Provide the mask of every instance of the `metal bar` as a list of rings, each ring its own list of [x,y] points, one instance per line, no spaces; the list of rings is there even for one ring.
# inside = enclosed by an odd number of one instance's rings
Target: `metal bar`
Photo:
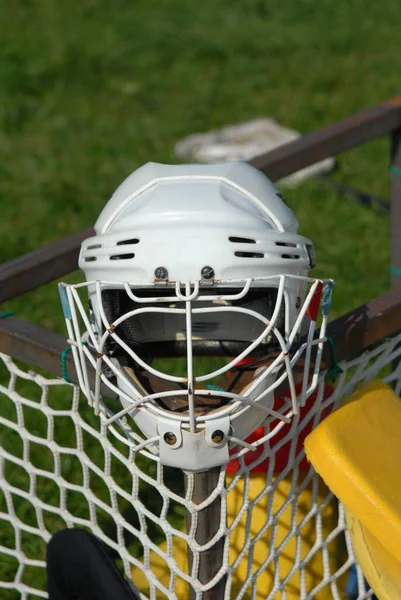
[[[80,246],[83,240],[94,235],[94,230],[89,228],[44,246],[36,250],[4,263],[0,267],[0,303],[16,297],[75,270],[78,264],[78,258]]]
[[[42,369],[56,376],[62,376],[61,359],[61,354],[68,345],[65,337],[52,331],[13,316],[10,316],[0,319],[0,352],[1,352],[36,368]],[[70,352],[66,357],[66,364],[69,380],[74,383],[78,383],[74,362]]]
[[[390,233],[391,255],[390,273],[391,275],[391,285],[392,289],[396,288],[401,289],[401,127],[391,133],[391,149],[390,182],[391,188],[390,195],[391,199],[390,206]]]
[[[401,97],[396,96],[374,107],[362,111],[315,131],[265,154],[253,158],[249,163],[265,173],[274,181],[317,162],[327,157],[336,155],[401,127]],[[4,301],[20,295],[45,283],[74,271],[77,266],[77,259],[81,242],[95,233],[92,229],[87,229],[11,261],[4,263],[0,270],[0,301]]]
[[[401,126],[401,96],[396,96],[372,108],[367,109],[303,136],[296,140],[267,153],[253,158],[249,163],[264,172],[274,181],[278,180],[288,175],[330,156],[335,156],[359,145],[382,135],[387,134]]]
[[[196,541],[202,545],[206,544],[217,532],[219,528],[221,519],[221,498],[219,494],[213,502],[198,513],[198,518],[195,536]],[[224,549],[224,538],[222,537],[210,548],[200,553],[197,577],[202,584],[207,584],[212,580],[222,566]],[[193,474],[194,484],[192,499],[193,504],[198,505],[205,501],[217,487],[220,474],[220,467],[215,467],[207,471]],[[202,600],[221,600],[224,596],[226,581],[226,577],[222,577],[214,587],[202,593]],[[188,548],[188,558],[189,574],[192,570],[193,558],[192,553]],[[191,529],[192,516],[190,512],[187,512],[187,531]],[[194,589],[190,589],[190,600],[196,600],[196,593]],[[188,482],[188,474],[185,478],[186,486]]]
[[[388,337],[392,336],[401,331],[401,297],[400,290],[393,289],[366,304],[360,306],[341,316],[328,324],[327,333],[334,340],[339,360],[350,360],[357,357],[365,350]],[[327,346],[325,352],[325,363],[329,365],[330,356]]]

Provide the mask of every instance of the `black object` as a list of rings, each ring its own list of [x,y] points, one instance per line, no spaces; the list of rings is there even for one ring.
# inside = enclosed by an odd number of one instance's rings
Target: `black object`
[[[47,588],[50,600],[139,600],[140,596],[138,591],[125,579],[108,554],[105,546],[98,538],[83,529],[64,529],[54,535],[47,546]]]
[[[159,280],[167,280],[168,278],[168,272],[166,268],[161,266],[159,267],[157,267],[154,272],[155,278]]]
[[[215,274],[214,270],[213,268],[209,266],[206,266],[202,268],[201,273],[202,278],[209,280],[210,279],[214,278]]]

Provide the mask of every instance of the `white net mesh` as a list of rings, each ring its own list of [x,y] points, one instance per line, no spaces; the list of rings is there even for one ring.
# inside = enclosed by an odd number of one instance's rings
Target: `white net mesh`
[[[0,587],[2,600],[45,598],[45,547],[52,534],[65,527],[81,527],[89,530],[105,542],[113,556],[147,599],[169,598],[182,600],[189,597],[189,584],[196,600],[207,598],[208,591],[225,583],[224,599],[266,599],[349,598],[366,599],[372,596],[360,572],[356,570],[357,591],[354,596],[347,596],[354,559],[342,511],[305,459],[302,440],[310,430],[362,382],[378,377],[394,384],[397,394],[401,386],[400,367],[392,368],[401,353],[399,336],[383,342],[379,347],[345,364],[334,387],[321,380],[316,395],[284,429],[267,444],[231,463],[228,471],[217,469],[207,475],[185,474],[176,469],[165,467],[137,451],[141,439],[123,422],[106,428],[104,416],[96,417],[73,385],[26,369],[7,356],[1,354],[0,379]],[[191,560],[188,568],[188,547]]]

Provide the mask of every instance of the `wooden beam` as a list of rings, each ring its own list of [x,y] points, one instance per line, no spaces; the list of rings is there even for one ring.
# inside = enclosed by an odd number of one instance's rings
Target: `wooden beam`
[[[401,126],[401,96],[392,98],[374,107],[359,112],[301,137],[272,151],[251,159],[250,164],[267,174],[271,180],[276,181],[288,175],[322,160],[330,156],[334,156],[360,145],[375,138],[389,133]]]
[[[61,239],[0,265],[0,303],[21,295],[44,284],[63,276],[77,269],[80,247],[83,240],[94,235],[94,230],[90,228]]]
[[[350,360],[357,357],[370,347],[401,331],[401,297],[400,290],[393,289],[374,299],[365,304],[358,307],[330,322],[327,328],[327,335],[334,340],[339,360]]]

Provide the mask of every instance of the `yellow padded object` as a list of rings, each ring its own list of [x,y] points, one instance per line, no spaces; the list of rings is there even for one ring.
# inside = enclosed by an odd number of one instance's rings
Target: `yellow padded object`
[[[358,562],[366,578],[377,596],[381,600],[398,600],[401,596],[401,562],[389,552],[360,522],[347,508],[346,515],[347,527],[351,535],[353,546],[358,559]]]
[[[374,381],[364,386],[351,397],[349,402],[323,420],[313,432],[306,438],[305,449],[309,460],[328,486],[343,503],[349,511],[381,546],[398,561],[401,555],[401,402],[391,389],[381,381]]]

